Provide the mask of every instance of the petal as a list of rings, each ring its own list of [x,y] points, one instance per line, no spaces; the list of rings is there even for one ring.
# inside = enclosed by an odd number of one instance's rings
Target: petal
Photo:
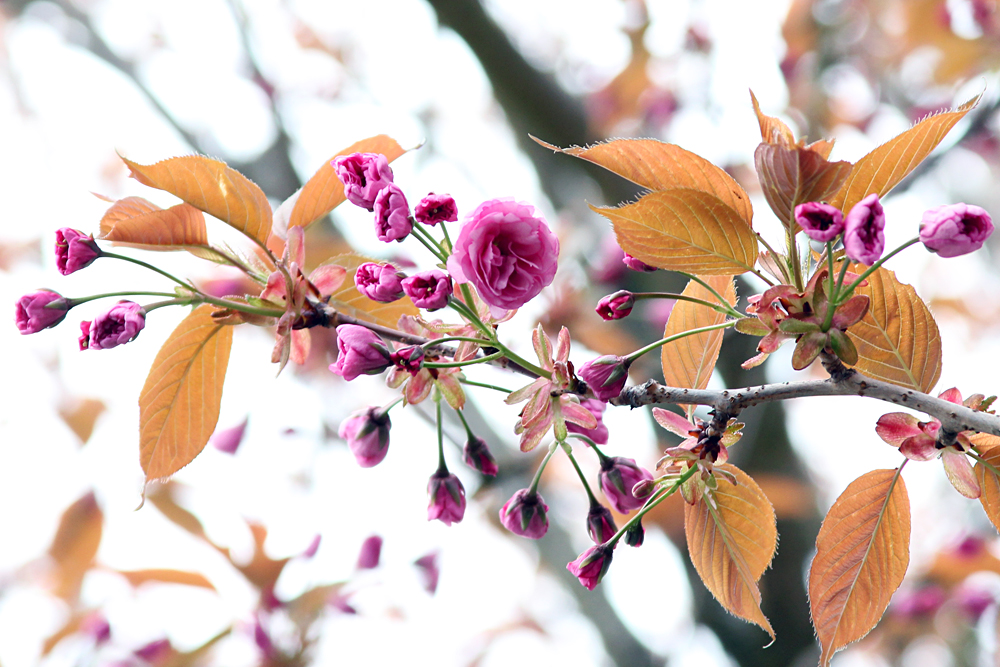
[[[566,327],[562,327],[558,335],[555,355],[555,359],[564,363],[568,361],[570,350],[570,335],[568,330]]]
[[[327,297],[334,293],[342,284],[346,277],[346,268],[335,265],[323,265],[315,269],[310,275],[309,279],[319,291],[323,298]]]
[[[748,370],[757,367],[767,359],[770,353],[762,352],[742,362],[741,366],[744,370]]]
[[[982,493],[972,466],[965,454],[949,447],[943,451],[942,459],[946,473],[950,482],[959,493],[968,498],[973,499],[978,499]]]
[[[832,327],[844,330],[860,321],[869,310],[870,298],[866,295],[856,295],[838,307],[832,320]]]
[[[963,400],[961,393],[958,389],[954,387],[944,391],[937,397],[953,403],[961,405]]]
[[[900,452],[908,459],[916,461],[927,461],[936,458],[941,451],[937,449],[935,439],[930,436],[923,434],[904,439],[899,448]]]
[[[547,369],[552,369],[552,345],[550,340],[544,331],[540,323],[532,333],[532,343],[538,360],[541,367]]]
[[[465,402],[465,394],[458,378],[457,373],[439,373],[436,383],[441,393],[447,402],[453,409],[458,410],[463,409]]]
[[[899,448],[905,439],[924,433],[918,426],[919,421],[915,416],[905,413],[888,413],[879,418],[875,431],[886,443]]]
[[[535,448],[549,430],[552,424],[551,416],[549,419],[540,421],[535,424],[530,428],[526,430],[521,434],[520,443],[520,449],[525,452],[529,451]]]
[[[505,403],[509,405],[513,405],[527,400],[541,390],[543,386],[550,382],[545,378],[540,378],[529,384],[513,392],[506,397]]]
[[[304,229],[300,226],[296,226],[288,230],[285,250],[287,254],[286,261],[294,262],[302,267],[305,262]]]
[[[660,425],[669,431],[683,438],[687,438],[694,427],[688,420],[671,411],[659,408],[653,408],[652,411],[654,418]]]
[[[308,329],[300,329],[291,331],[291,343],[290,360],[299,365],[303,365],[307,359],[311,346],[311,337]]]
[[[573,401],[567,396],[560,397],[560,400],[562,413],[565,420],[573,423],[587,429],[593,429],[597,427],[597,421],[594,415],[585,407]]]

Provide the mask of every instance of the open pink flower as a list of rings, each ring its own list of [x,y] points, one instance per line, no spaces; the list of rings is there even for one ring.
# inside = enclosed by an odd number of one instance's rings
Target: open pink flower
[[[452,292],[452,281],[449,275],[437,269],[433,269],[402,279],[402,288],[416,306],[428,310],[437,310],[445,307]]]
[[[432,226],[444,222],[453,222],[458,220],[458,209],[454,200],[449,194],[440,194],[430,193],[415,206],[414,217],[420,223]]]
[[[955,444],[947,446],[938,443],[938,436],[941,426],[940,421],[933,418],[926,422],[918,420],[915,416],[905,413],[889,413],[879,418],[876,427],[876,433],[887,443],[898,448],[901,454],[910,460],[919,461],[932,460],[940,455],[948,479],[959,493],[971,499],[979,498],[981,490],[972,465],[966,455],[972,446],[969,436],[971,432],[965,431],[958,433]],[[955,387],[941,393],[938,397],[953,403],[963,404],[961,393]],[[981,396],[969,398],[978,401]]]
[[[822,242],[833,241],[844,229],[844,218],[842,212],[834,206],[819,202],[808,202],[796,206],[794,213],[795,221],[812,240]]]
[[[139,304],[123,299],[110,309],[100,315],[91,322],[81,324],[82,334],[80,338],[80,349],[110,349],[127,343],[135,339],[144,327],[145,323],[145,311]]]
[[[921,242],[932,252],[946,258],[959,256],[978,250],[992,233],[994,228],[990,215],[981,207],[959,203],[959,204],[940,206],[925,211],[922,217],[919,234]]]
[[[468,216],[455,242],[453,252],[447,263],[448,271],[457,282],[471,282],[497,318],[505,310],[517,309],[538,295],[544,287],[551,283],[556,272],[560,242],[532,206],[509,199],[495,199],[483,203]]]

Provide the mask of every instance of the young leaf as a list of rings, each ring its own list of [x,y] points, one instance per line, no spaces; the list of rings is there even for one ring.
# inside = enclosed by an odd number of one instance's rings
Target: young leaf
[[[774,632],[760,608],[761,597],[757,582],[772,560],[777,544],[776,519],[772,506],[757,484],[744,472],[728,463],[718,467],[735,475],[739,484],[734,485],[721,476],[717,476],[718,487],[714,494],[715,508],[703,497],[694,505],[685,504],[685,530],[688,548],[693,565],[708,589],[727,611],[764,629],[774,639]]]
[[[157,354],[139,398],[140,416],[140,461],[147,482],[168,477],[192,461],[206,445],[216,426],[232,340],[232,327],[217,324],[210,316],[215,307],[206,304],[197,308],[177,326]]]
[[[852,482],[835,502],[823,522],[816,541],[817,553],[811,566],[808,587],[812,620],[822,652],[820,665],[827,665],[835,652],[866,635],[875,626],[904,577],[909,561],[910,509],[905,484],[896,469],[871,471]]]
[[[759,103],[752,90],[750,90],[751,99],[754,111],[757,117],[760,129],[762,143],[791,147],[796,145],[796,141],[791,130],[784,122],[777,118],[764,114],[760,109]]]
[[[956,109],[930,116],[877,148],[856,162],[840,190],[831,198],[830,203],[846,213],[858,202],[871,193],[877,193],[880,197],[885,195],[927,157],[956,123],[978,104],[982,95],[978,95]]]
[[[619,244],[625,252],[650,265],[660,268],[702,275],[735,275],[751,270],[757,258],[757,239],[751,227],[741,218],[739,213],[717,197],[699,190],[683,188],[653,192],[633,203],[616,208],[590,207],[611,220]]]
[[[765,198],[779,220],[787,228],[797,228],[794,219],[794,208],[802,203],[825,200],[839,189],[851,171],[852,165],[847,161],[829,162],[820,154],[807,147],[787,147],[762,143],[755,150],[755,165]]]
[[[395,328],[402,315],[419,316],[419,311],[408,297],[389,303],[379,303],[364,296],[354,287],[354,278],[357,268],[365,262],[378,261],[356,254],[348,253],[331,258],[329,262],[346,268],[346,278],[340,288],[333,293],[329,301],[330,305],[339,311],[356,318],[379,325]]]
[[[593,145],[587,148],[575,147],[564,149],[552,145],[533,137],[536,142],[546,148],[589,161],[652,191],[671,190],[680,188],[697,190],[712,195],[735,211],[742,221],[750,226],[752,218],[752,208],[749,197],[742,187],[725,171],[701,157],[678,146],[650,139],[619,139]]]
[[[684,337],[661,346],[661,362],[665,383],[669,386],[702,389],[706,388],[718,359],[724,332],[722,329]],[[727,317],[722,313],[692,302],[679,300],[674,305],[664,331],[664,338],[690,330],[723,323]],[[707,276],[702,279],[710,285],[732,305],[736,305],[736,295],[733,279],[729,276]],[[713,302],[717,301],[714,295],[696,281],[691,280],[683,291],[683,295]],[[683,406],[690,412],[693,406]]]
[[[115,201],[101,195],[95,195],[104,200],[109,201],[113,204],[105,213],[99,224],[99,233],[98,238],[104,238],[119,222],[138,217],[156,211],[162,210],[162,208],[143,198],[135,196],[129,196]]]
[[[326,161],[301,189],[292,196],[296,198],[287,227],[307,226],[326,215],[346,199],[343,186],[331,164],[333,158],[358,152],[384,154],[389,163],[406,152],[395,140],[385,135],[378,135],[357,142],[339,152]]]
[[[185,202],[166,209],[157,209],[128,216],[125,210],[116,203],[105,215],[100,224],[101,230],[100,239],[148,250],[176,250],[188,246],[208,246],[207,230],[202,212]],[[114,222],[109,222],[109,217],[115,218]],[[132,208],[130,203],[127,208]]]
[[[987,516],[996,528],[1000,531],[1000,478],[997,473],[1000,469],[1000,445],[987,448],[974,441],[981,453],[981,458],[985,460],[987,465],[977,461],[975,468],[977,479],[982,492],[979,499]]]
[[[122,157],[134,178],[145,185],[169,192],[191,205],[225,222],[262,245],[266,244],[271,229],[272,211],[266,196],[258,186],[241,174],[220,161],[203,156],[186,156],[166,159],[151,165],[141,165]]]
[[[66,601],[72,603],[78,598],[83,578],[92,565],[102,538],[103,522],[103,514],[92,491],[88,492],[72,504],[64,511],[48,553],[55,565],[54,594]]]
[[[912,286],[900,283],[891,271],[880,268],[867,278],[868,285],[856,289],[855,293],[869,295],[871,307],[862,320],[848,329],[848,336],[857,349],[859,359],[855,368],[866,375],[902,386],[929,393],[940,377],[942,353],[941,340],[938,328],[929,310]],[[861,272],[864,268],[856,265],[849,270]]]

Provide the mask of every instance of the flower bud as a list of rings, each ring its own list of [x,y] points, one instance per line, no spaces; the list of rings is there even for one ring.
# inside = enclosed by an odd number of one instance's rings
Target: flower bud
[[[382,303],[391,303],[403,297],[404,293],[401,281],[406,275],[398,271],[393,264],[382,264],[371,262],[367,262],[358,267],[355,276],[355,287],[361,294],[374,301]]]
[[[412,375],[416,375],[422,367],[425,356],[425,350],[420,346],[412,345],[398,349],[390,354],[390,360],[395,367],[406,371]]]
[[[110,349],[134,340],[145,325],[145,312],[139,304],[123,299],[110,309],[90,322],[81,322],[80,349]]]
[[[936,207],[928,210],[923,214],[920,226],[920,241],[931,251],[943,257],[953,257],[963,255],[979,249],[991,234],[994,228],[990,215],[983,209],[977,206],[961,203],[953,205]]]
[[[644,499],[650,496],[653,492],[656,486],[655,480],[651,479],[643,479],[636,483],[632,488],[632,495],[640,499]]]
[[[518,535],[532,539],[539,539],[547,532],[548,526],[547,512],[548,508],[541,495],[528,489],[521,489],[514,494],[501,509],[499,514],[501,522],[508,530]]]
[[[578,578],[581,584],[589,590],[593,590],[609,569],[613,553],[613,549],[602,544],[585,550],[578,558],[567,565],[567,569]]]
[[[618,531],[611,513],[606,507],[598,503],[593,503],[590,508],[587,519],[587,531],[592,540],[597,544],[601,544],[609,540]]]
[[[354,204],[370,211],[374,209],[374,203],[379,192],[393,182],[393,174],[386,157],[380,154],[362,153],[355,153],[345,156],[339,156],[333,159],[331,164],[339,179],[344,185],[345,197]]]
[[[428,485],[429,504],[428,509],[428,521],[438,519],[449,526],[462,520],[466,507],[465,490],[458,477],[444,469],[440,469],[431,476]]]
[[[463,461],[470,467],[487,476],[496,476],[498,472],[498,467],[496,461],[484,439],[474,436],[470,436],[465,445],[463,452]]]
[[[382,538],[377,535],[372,535],[364,541],[360,550],[357,562],[357,569],[373,569],[377,567],[379,563],[381,550],[383,542]]]
[[[73,305],[69,301],[56,292],[48,290],[41,290],[21,297],[16,303],[15,317],[16,325],[22,335],[26,335],[36,333],[44,329],[53,327],[60,323],[65,317],[67,312]]]
[[[388,412],[376,407],[371,407],[353,415],[342,423],[339,429],[339,435],[346,440],[359,465],[366,468],[375,466],[383,460],[387,453],[391,423]]]
[[[633,488],[640,482],[644,480],[652,480],[652,473],[638,466],[634,460],[621,457],[605,457],[601,463],[601,471],[599,475],[599,482],[612,507],[621,514],[625,514],[644,505],[644,499],[633,496]]]
[[[625,253],[622,261],[630,269],[640,272],[654,272],[658,269],[639,260],[626,253]]]
[[[414,217],[418,222],[432,226],[444,222],[453,222],[458,220],[458,209],[454,200],[449,194],[440,194],[430,193],[415,206]]]
[[[607,444],[609,437],[609,432],[607,427],[603,422],[602,417],[607,405],[606,402],[596,399],[587,398],[580,401],[580,405],[585,408],[593,414],[597,421],[597,426],[592,429],[587,429],[572,422],[566,421],[566,427],[568,432],[583,435],[589,437],[595,444]]]
[[[439,554],[435,551],[427,554],[414,561],[414,565],[421,571],[424,581],[424,587],[427,592],[432,595],[435,593],[438,586],[440,571],[437,561]]]
[[[584,363],[578,372],[578,376],[587,383],[597,399],[605,402],[618,396],[627,381],[629,362],[625,357],[609,355],[605,355]]]
[[[845,252],[848,258],[870,266],[879,260],[884,250],[885,240],[884,235],[885,215],[877,194],[873,193],[869,195],[855,205],[847,215],[845,222],[844,243]]]
[[[62,275],[67,275],[84,268],[101,256],[102,252],[92,236],[86,235],[79,231],[70,228],[57,229],[55,249],[57,268]]]
[[[437,310],[445,307],[452,292],[452,281],[449,275],[437,269],[433,269],[406,278],[401,281],[403,289],[417,307],[429,310]]]
[[[337,336],[338,356],[336,362],[328,367],[330,371],[341,376],[350,381],[362,374],[378,374],[392,365],[390,352],[380,337],[365,327],[351,324],[337,326]]]
[[[375,199],[374,205],[375,221],[377,237],[383,242],[402,241],[412,230],[413,221],[410,215],[407,201],[402,191],[397,185],[390,183],[379,192]]]
[[[243,439],[248,423],[248,416],[243,421],[235,426],[225,429],[216,431],[212,436],[210,441],[215,448],[227,454],[235,454]]]
[[[794,213],[795,221],[812,240],[820,242],[832,241],[844,231],[844,217],[841,211],[835,207],[821,202],[809,202],[796,206]]]
[[[595,310],[600,317],[607,321],[621,319],[627,316],[631,313],[635,303],[635,299],[633,294],[626,290],[621,290],[613,294],[602,297],[599,302]]]
[[[626,531],[624,537],[625,543],[632,547],[638,547],[642,545],[644,541],[644,529],[640,520],[633,523]]]

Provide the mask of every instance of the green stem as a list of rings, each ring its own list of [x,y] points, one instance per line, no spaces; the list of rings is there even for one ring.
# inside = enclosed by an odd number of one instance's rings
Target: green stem
[[[576,471],[587,494],[591,507],[599,504],[586,479],[584,474],[572,453],[572,448],[566,441],[559,444],[568,457]]]
[[[703,305],[723,314],[738,317],[744,317],[744,315],[730,306],[729,304],[721,305],[681,294],[658,292],[649,292],[645,293],[631,293],[636,301],[650,299],[655,299],[659,298],[685,301]]]
[[[464,415],[463,410],[456,409],[455,411],[458,415],[467,433],[469,439],[471,440],[475,438],[475,435],[471,429]]]
[[[191,301],[193,305],[204,302],[223,308],[269,317],[281,317],[285,311],[283,310],[268,308],[261,308],[239,302],[216,298],[203,294],[199,294],[196,298]]]
[[[449,255],[452,251],[453,247],[447,227],[447,223],[442,222],[441,225],[441,229],[443,233],[444,239],[444,248]]]
[[[430,340],[420,346],[425,348],[432,347],[442,343],[455,341],[470,342],[476,343],[482,345],[491,345],[491,341],[487,341],[479,338],[466,337],[460,336],[452,336],[440,338]]]
[[[798,248],[796,236],[793,231],[796,225],[795,220],[791,220],[786,228],[786,242],[789,250],[788,261],[789,267],[793,274],[794,284],[797,290],[802,291],[803,287],[801,268],[798,255]]]
[[[426,247],[435,257],[443,262],[447,262],[447,257],[441,249],[439,244],[421,227],[419,223],[414,222],[412,229],[412,235]]]
[[[495,340],[495,333],[491,327],[482,322],[476,309],[471,289],[468,283],[460,283],[460,290],[464,300],[462,303],[466,308],[469,313],[471,323],[485,333],[491,340]]]
[[[163,301],[151,303],[143,306],[143,309],[147,314],[157,309],[168,306],[175,305],[187,305],[191,303],[191,299],[176,298]]]
[[[995,475],[1000,479],[1000,471],[992,464],[988,461],[984,459],[979,455],[971,450],[965,453],[987,468]]]
[[[774,251],[774,250],[759,232],[755,234],[758,240],[768,251],[778,267],[782,269],[782,275],[786,281],[791,282],[791,278],[788,274],[787,268],[777,259],[780,255]]]
[[[686,472],[668,489],[664,490],[662,487],[652,494],[639,511],[624,524],[606,544],[613,546],[630,528],[641,520],[643,516],[665,499],[677,491],[683,483],[693,476],[698,469],[697,465],[692,465],[690,469]]]
[[[449,297],[448,306],[457,312],[468,322],[489,338],[492,342],[495,332],[491,328],[484,324],[475,312],[465,303],[453,297]],[[462,288],[466,288],[463,284]]]
[[[688,336],[731,327],[735,325],[736,320],[730,320],[720,324],[697,328],[666,337],[637,350],[625,357],[627,363],[631,363],[643,355],[666,344],[682,338]]]
[[[920,241],[919,237],[915,237],[900,246],[887,255],[880,259],[863,273],[849,286],[842,293],[838,295],[838,305],[851,296],[855,288],[870,275],[883,265],[884,263],[897,254]]]
[[[126,261],[143,267],[158,273],[171,280],[197,293],[199,291],[190,284],[183,281],[169,273],[155,266],[140,260],[127,256],[112,253],[104,252],[102,256]]]
[[[850,263],[845,256],[843,262],[836,284],[837,295],[831,295],[831,299],[839,303],[839,300],[844,278],[847,272]]]
[[[138,291],[125,291],[121,292],[106,293],[85,297],[68,299],[71,303],[72,307],[94,300],[102,298],[125,296],[157,296],[173,298],[177,297],[176,293]]]
[[[546,466],[559,445],[559,442],[553,442],[550,446],[548,451],[536,472],[528,489],[529,495],[535,494],[543,472]]]
[[[500,350],[502,354],[510,360],[540,377],[551,379],[551,372],[527,361],[515,353],[498,341],[494,341],[492,345]]]
[[[447,368],[468,366],[478,364],[485,363],[505,356],[502,350],[492,354],[465,361],[449,362],[426,362],[422,365],[426,368]]]
[[[434,398],[436,405],[436,413],[437,427],[439,464],[437,474],[447,473],[448,469],[444,457],[443,432],[442,415],[441,398],[437,391]]]
[[[709,284],[701,278],[695,275],[679,272],[687,278],[696,282],[702,286],[718,299],[719,304],[727,306],[729,305],[725,298]]]
[[[512,390],[494,385],[488,384],[460,378],[460,382],[466,385],[490,389],[508,394],[512,393]]]

